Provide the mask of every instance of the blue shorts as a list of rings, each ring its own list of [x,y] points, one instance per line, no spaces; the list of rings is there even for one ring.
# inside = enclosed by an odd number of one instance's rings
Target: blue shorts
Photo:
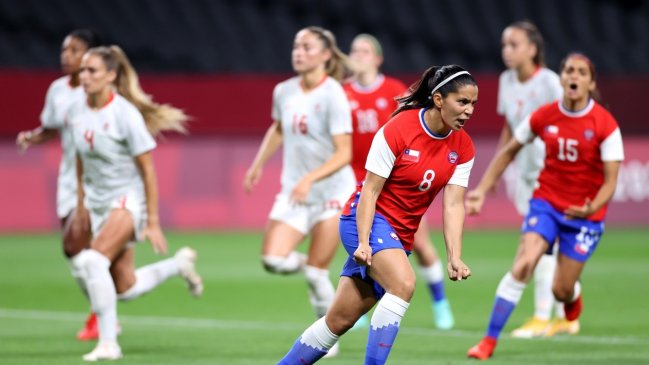
[[[385,293],[385,289],[372,279],[367,273],[367,266],[360,265],[355,262],[353,258],[353,254],[358,247],[358,235],[356,223],[356,211],[353,207],[350,215],[342,215],[340,219],[339,230],[342,243],[349,256],[344,265],[340,276],[357,277],[370,285],[373,289],[375,297],[378,301]],[[386,249],[399,249],[404,250],[408,256],[411,251],[406,251],[394,230],[383,216],[376,213],[373,221],[369,239],[372,250],[372,255]]]
[[[597,222],[584,219],[566,219],[564,213],[558,211],[550,205],[547,201],[535,198],[530,200],[530,205],[529,212],[525,218],[521,231],[524,233],[531,232],[539,233],[549,244],[549,248],[548,253],[551,253],[555,242],[558,237],[559,247],[559,252],[579,262],[585,262],[594,252],[604,231],[604,222]]]

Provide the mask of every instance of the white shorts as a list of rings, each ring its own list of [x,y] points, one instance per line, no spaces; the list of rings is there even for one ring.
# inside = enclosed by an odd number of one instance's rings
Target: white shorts
[[[95,207],[89,208],[93,236],[96,236],[102,228],[113,209],[125,209],[129,212],[134,224],[134,239],[137,243],[143,241],[142,232],[146,225],[147,216],[145,199],[135,196],[125,196],[114,201],[109,206]]]
[[[340,215],[343,208],[349,196],[342,199],[337,199],[331,200],[317,204],[293,204],[289,202],[288,196],[282,194],[278,194],[274,204],[269,215],[269,219],[280,221],[289,225],[305,235],[309,233],[316,224],[329,218]]]

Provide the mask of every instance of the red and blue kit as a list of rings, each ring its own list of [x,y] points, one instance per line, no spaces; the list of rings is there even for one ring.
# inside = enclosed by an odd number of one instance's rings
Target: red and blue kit
[[[545,105],[529,116],[515,131],[515,138],[522,143],[530,141],[536,136],[540,136],[546,147],[545,166],[538,179],[539,185],[533,194],[533,198],[543,199],[551,204],[554,209],[563,212],[570,206],[583,206],[587,198],[593,200],[604,182],[603,161],[623,161],[624,155],[621,135],[617,122],[607,110],[591,99],[584,109],[574,112],[563,107],[560,101]],[[603,221],[608,205],[604,205],[601,209],[587,218],[592,221]]]
[[[473,142],[464,130],[450,132],[446,135],[438,135],[429,130],[424,121],[424,114],[427,109],[402,111],[376,133],[367,158],[366,170],[387,179],[376,203],[376,214],[385,218],[398,236],[405,250],[411,251],[415,235],[422,217],[440,190],[450,184],[467,187],[475,153]],[[363,188],[359,185],[356,192],[347,203],[342,215],[350,215],[356,207],[358,194]]]
[[[363,180],[366,173],[365,166],[366,160],[374,135],[390,119],[390,115],[396,110],[398,104],[395,98],[404,94],[407,88],[401,81],[379,74],[376,81],[372,85],[364,86],[355,81],[348,82],[343,86],[351,107],[353,128],[352,138],[353,142],[353,148],[351,164],[358,182]]]

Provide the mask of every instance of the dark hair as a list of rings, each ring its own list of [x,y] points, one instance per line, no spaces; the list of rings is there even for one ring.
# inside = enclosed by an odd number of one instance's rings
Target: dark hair
[[[592,81],[596,81],[597,76],[597,72],[594,64],[589,57],[582,53],[578,52],[571,52],[562,59],[560,63],[559,71],[561,74],[566,66],[567,61],[571,58],[578,58],[583,60],[587,63],[591,76]],[[597,102],[601,104],[602,101],[601,94],[597,87],[590,93],[590,97]]]
[[[447,65],[445,66],[432,66],[425,71],[420,79],[409,87],[407,95],[395,99],[399,104],[398,109],[390,116],[392,117],[403,111],[411,109],[416,109],[433,106],[432,95],[433,89],[449,77],[459,72],[467,71],[459,65]],[[462,86],[469,85],[478,86],[475,80],[469,73],[460,75],[443,85],[435,91],[440,93],[443,98],[452,93],[457,92]]]
[[[517,28],[524,31],[529,41],[535,45],[537,49],[537,52],[533,59],[534,64],[538,66],[545,66],[545,59],[544,42],[543,37],[537,26],[532,22],[528,20],[516,21],[507,27]]]
[[[94,31],[90,29],[77,29],[70,32],[68,36],[77,38],[85,43],[88,49],[101,46],[102,42],[100,36]]]

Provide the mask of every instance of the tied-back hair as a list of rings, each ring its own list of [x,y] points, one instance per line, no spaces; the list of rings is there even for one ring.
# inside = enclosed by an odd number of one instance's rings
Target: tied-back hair
[[[323,43],[325,49],[331,50],[332,56],[325,64],[325,70],[328,75],[340,82],[344,79],[351,70],[350,63],[348,56],[345,54],[338,48],[335,36],[331,31],[318,26],[310,26],[304,29],[318,36],[318,37]]]
[[[68,35],[69,37],[73,37],[78,39],[85,43],[85,44],[88,49],[98,47],[103,44],[101,38],[98,33],[90,29],[77,29],[72,31]]]
[[[544,42],[543,37],[537,26],[529,20],[523,20],[512,23],[509,27],[515,28],[524,31],[529,41],[537,47],[537,53],[533,56],[533,61],[535,65],[541,67],[545,67],[545,57]]]
[[[412,109],[429,108],[433,107],[432,94],[433,89],[448,78],[455,74],[466,70],[460,66],[456,65],[448,65],[444,66],[433,66],[427,69],[423,74],[421,78],[409,87],[407,95],[395,99],[399,105],[398,109],[393,112],[391,118],[403,111]],[[458,76],[449,81],[436,90],[444,98],[450,93],[457,92],[460,87],[467,85],[477,85],[476,81],[469,73]]]
[[[566,66],[567,61],[571,58],[578,58],[583,60],[587,63],[591,76],[592,81],[596,82],[597,78],[597,72],[594,64],[589,57],[584,54],[580,52],[571,52],[563,58],[560,63],[559,71],[561,74]],[[597,87],[597,83],[594,90],[590,93],[590,97],[598,103],[603,105],[603,102],[600,91]]]
[[[174,131],[182,133],[187,133],[186,124],[189,118],[183,111],[168,104],[160,104],[153,101],[151,96],[145,93],[140,86],[138,75],[126,55],[120,47],[115,45],[107,47],[98,47],[90,49],[87,53],[101,57],[107,69],[116,71],[117,76],[114,82],[117,93],[121,95],[135,106],[143,116],[146,123],[147,128],[152,135],[156,136],[164,131]]]

